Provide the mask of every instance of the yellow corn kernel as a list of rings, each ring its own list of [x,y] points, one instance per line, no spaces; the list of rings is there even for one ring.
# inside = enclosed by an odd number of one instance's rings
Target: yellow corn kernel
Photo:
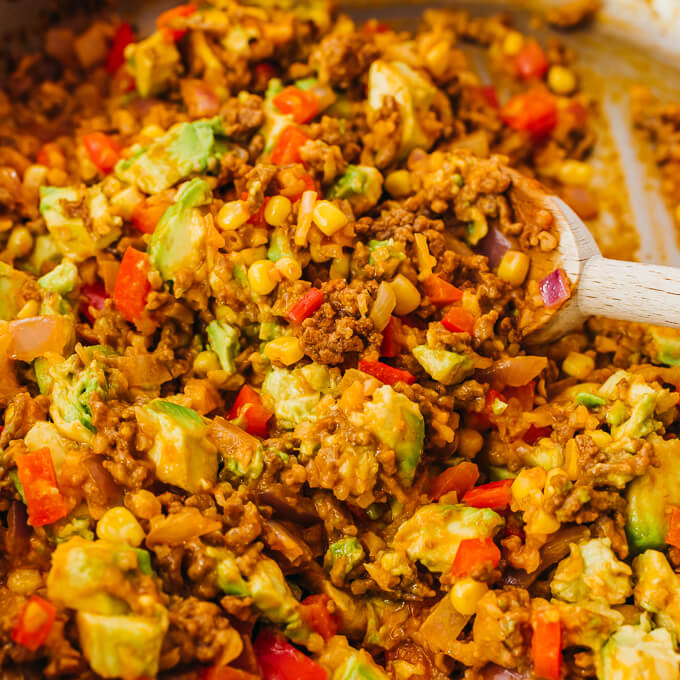
[[[585,354],[577,352],[570,352],[564,360],[562,364],[562,369],[567,375],[578,378],[580,380],[585,380],[595,368],[595,363],[593,358]]]
[[[429,49],[425,55],[425,63],[429,70],[436,76],[443,77],[450,65],[450,61],[449,44],[444,40],[442,40],[437,42],[434,46]]]
[[[155,138],[163,136],[165,132],[159,125],[155,124],[149,124],[143,128],[140,132],[140,136],[144,137]]]
[[[33,246],[33,237],[30,231],[25,226],[16,226],[12,231],[7,242],[6,249],[7,253],[12,257],[23,257],[29,254]]]
[[[455,609],[461,614],[465,616],[471,616],[475,613],[479,600],[486,594],[488,587],[485,583],[475,580],[470,577],[466,577],[457,581],[450,592],[451,601]]]
[[[349,221],[345,213],[329,201],[321,200],[316,203],[312,215],[312,220],[321,231],[327,236],[331,236],[344,227]]]
[[[292,204],[289,198],[279,195],[270,199],[265,207],[264,214],[265,221],[270,225],[275,227],[282,226],[288,218],[292,210]]]
[[[577,480],[579,476],[578,447],[575,440],[571,439],[566,444],[564,452],[564,468],[569,479],[573,481]]]
[[[48,168],[45,165],[35,164],[29,166],[24,173],[23,180],[23,186],[28,189],[37,192],[42,185],[45,184],[46,177],[48,172]]]
[[[543,510],[539,510],[534,517],[531,518],[531,533],[548,534],[554,533],[556,531],[560,528],[560,522],[554,517]]]
[[[260,295],[266,295],[273,291],[277,284],[279,279],[279,274],[274,263],[265,259],[253,262],[248,269],[248,281],[251,288],[254,292]]]
[[[545,470],[539,467],[535,467],[521,471],[514,481],[511,487],[511,492],[514,499],[519,502],[530,494],[535,491],[542,491],[545,484],[546,476]]]
[[[522,252],[515,250],[508,250],[503,256],[498,267],[498,275],[500,279],[507,282],[516,287],[522,285],[528,273],[531,262],[529,256]]]
[[[596,430],[592,431],[588,431],[587,433],[594,442],[600,449],[604,449],[611,443],[612,439],[610,434],[602,430]]]
[[[37,569],[23,568],[19,568],[9,572],[7,579],[7,588],[14,593],[25,595],[31,594],[43,585],[43,580],[40,573]]]
[[[130,219],[135,208],[144,198],[140,191],[136,187],[131,185],[121,190],[114,194],[110,201],[111,207],[114,213],[126,219]]]
[[[421,300],[421,296],[418,290],[410,280],[400,273],[390,282],[396,298],[396,305],[393,312],[398,316],[402,316],[410,313],[419,307]]]
[[[110,509],[104,513],[97,525],[96,531],[97,535],[100,539],[109,541],[115,543],[125,543],[133,547],[137,547],[141,544],[145,537],[144,531],[132,512],[123,506],[119,506]]]
[[[217,354],[215,352],[208,350],[204,350],[195,357],[193,364],[193,368],[196,373],[205,374],[212,370],[220,370],[220,364]]]
[[[295,281],[300,279],[302,275],[302,267],[294,258],[288,257],[282,257],[276,262],[275,266],[279,273],[288,281]]]
[[[284,336],[276,338],[265,345],[264,350],[265,356],[271,361],[277,361],[287,366],[291,365],[299,361],[303,358],[304,354],[298,338],[291,336]]]
[[[519,53],[524,44],[524,38],[522,34],[516,31],[509,31],[503,39],[502,48],[503,53],[507,56],[513,56]]]
[[[456,452],[465,458],[469,459],[473,458],[482,449],[484,442],[482,435],[476,430],[469,428],[464,428],[458,431],[458,444]]]
[[[246,202],[238,200],[229,202],[224,204],[218,213],[216,221],[219,227],[224,230],[228,231],[237,229],[247,222],[250,217],[250,215],[246,207]]]
[[[573,160],[567,160],[562,163],[559,169],[558,174],[559,179],[565,184],[569,185],[582,186],[588,185],[592,177],[593,172],[591,166],[584,162]]]
[[[19,311],[17,315],[17,319],[23,319],[33,317],[39,315],[39,302],[36,300],[28,300],[22,307]]]
[[[471,289],[467,289],[463,291],[463,296],[461,300],[461,306],[473,316],[477,317],[481,316],[481,310],[477,296],[477,294]]]
[[[576,77],[573,71],[566,67],[559,65],[555,65],[550,68],[548,75],[548,83],[549,87],[555,94],[562,95],[567,95],[573,92],[576,87]]]
[[[384,186],[386,191],[394,198],[402,198],[409,195],[412,191],[410,176],[408,170],[402,169],[389,173],[385,179]]]

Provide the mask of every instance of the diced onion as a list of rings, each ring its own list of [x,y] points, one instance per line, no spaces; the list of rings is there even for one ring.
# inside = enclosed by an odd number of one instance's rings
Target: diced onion
[[[549,274],[541,280],[539,286],[542,299],[546,307],[556,307],[569,298],[570,292],[570,286],[569,281],[563,269],[559,268]]]
[[[49,352],[62,353],[73,331],[71,320],[63,316],[53,315],[46,315],[11,321],[9,325],[9,332],[11,339],[9,351],[10,358],[28,362]]]
[[[294,240],[296,245],[301,246],[306,246],[308,234],[312,224],[312,216],[317,197],[317,192],[309,190],[302,194],[298,211],[298,220]]]
[[[536,356],[518,356],[512,358],[501,360],[496,363],[488,369],[481,372],[480,379],[502,388],[506,386],[513,387],[520,387],[526,385],[540,374],[548,366],[548,361],[546,357]]]
[[[196,537],[221,529],[222,525],[220,521],[205,517],[196,507],[185,507],[180,512],[172,514],[166,517],[160,516],[152,518],[150,530],[147,537],[146,542],[149,547],[160,544],[177,545]]]
[[[396,305],[396,297],[391,285],[385,282],[381,282],[378,289],[376,299],[370,313],[370,317],[377,330],[382,331],[388,324],[391,315]]]

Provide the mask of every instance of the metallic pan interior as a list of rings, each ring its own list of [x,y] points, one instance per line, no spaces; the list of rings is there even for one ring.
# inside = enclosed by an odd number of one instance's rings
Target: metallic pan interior
[[[577,54],[585,91],[600,93],[602,122],[595,158],[595,181],[603,193],[612,197],[594,229],[605,255],[619,242],[625,225],[634,225],[638,235],[637,252],[631,254],[641,260],[680,266],[680,251],[672,217],[660,192],[659,179],[647,151],[632,130],[628,92],[632,84],[642,82],[669,100],[680,100],[680,48],[680,3],[676,0],[603,0],[603,7],[596,25],[585,31],[570,32],[560,36]],[[520,29],[531,29],[545,38],[550,30],[530,22],[529,5],[533,10],[560,2],[517,2],[457,0],[449,3],[426,1],[404,3],[382,2],[365,3],[356,0],[339,4],[358,21],[374,16],[411,25],[426,6],[445,5],[467,7],[473,14],[487,14],[501,10],[512,13]],[[0,24],[4,33],[30,42],[45,15],[42,8],[56,5],[45,0],[10,1],[0,0]],[[171,0],[122,0],[117,3],[121,13],[136,20],[142,31],[151,27],[158,11],[178,3]],[[480,52],[470,47],[469,55],[485,78],[484,63]]]

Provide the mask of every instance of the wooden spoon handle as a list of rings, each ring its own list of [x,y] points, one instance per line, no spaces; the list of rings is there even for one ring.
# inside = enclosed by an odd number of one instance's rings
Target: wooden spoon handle
[[[610,318],[680,328],[680,268],[613,260],[595,256],[589,259],[584,264],[577,287],[575,304],[583,315],[598,315]]]

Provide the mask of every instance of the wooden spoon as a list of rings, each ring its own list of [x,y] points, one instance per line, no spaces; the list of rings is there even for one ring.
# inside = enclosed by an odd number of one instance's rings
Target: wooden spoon
[[[552,213],[559,236],[559,261],[571,283],[571,297],[546,322],[527,336],[527,342],[534,344],[550,342],[578,327],[590,316],[602,316],[607,318],[680,328],[680,268],[615,260],[604,258],[586,225],[565,202],[550,193],[543,185],[509,168],[512,179],[511,198],[516,211],[536,214],[536,209],[544,209]]]

